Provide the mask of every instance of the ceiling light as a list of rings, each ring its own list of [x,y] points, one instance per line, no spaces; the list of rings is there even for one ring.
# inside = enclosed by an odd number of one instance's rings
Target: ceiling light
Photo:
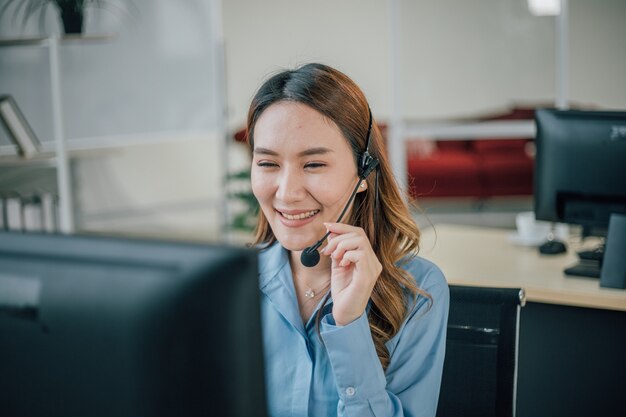
[[[560,14],[561,5],[559,0],[528,0],[528,6],[531,13],[536,16],[555,16]]]

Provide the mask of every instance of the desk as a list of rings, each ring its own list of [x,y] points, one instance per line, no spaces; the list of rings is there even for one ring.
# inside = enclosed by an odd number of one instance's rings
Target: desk
[[[573,243],[566,254],[550,256],[539,255],[536,248],[515,246],[507,239],[511,231],[467,226],[455,226],[442,224],[423,231],[420,255],[436,263],[443,271],[450,284],[505,287],[520,287],[525,289],[527,304],[521,311],[518,369],[518,390],[517,417],[566,416],[626,416],[626,410],[626,303],[626,290],[600,288],[598,279],[566,277],[562,270],[577,261],[575,252],[581,246]]]
[[[626,290],[600,288],[598,279],[578,277],[568,277],[562,272],[564,268],[577,262],[575,251],[582,248],[580,244],[570,244],[570,248],[565,254],[555,255],[540,255],[535,247],[516,246],[509,241],[509,230],[447,225],[442,224],[424,231],[422,236],[421,255],[433,261],[442,269],[450,284],[504,287],[520,287],[525,289],[527,301],[534,302],[613,310],[626,311]],[[586,247],[595,245],[592,241],[585,243]]]

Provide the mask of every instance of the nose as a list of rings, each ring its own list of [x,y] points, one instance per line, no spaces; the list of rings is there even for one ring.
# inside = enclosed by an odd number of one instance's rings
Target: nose
[[[304,200],[306,196],[306,189],[304,185],[304,178],[300,174],[290,170],[284,170],[279,177],[276,189],[275,197],[282,202],[288,204]]]

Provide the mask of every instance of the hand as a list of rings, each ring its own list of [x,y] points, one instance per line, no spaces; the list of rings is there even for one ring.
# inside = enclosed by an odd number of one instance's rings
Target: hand
[[[382,270],[382,266],[375,254],[363,229],[358,227],[340,223],[325,223],[327,230],[331,232],[328,238],[328,244],[321,253],[331,257],[331,293],[333,301],[333,308],[332,313],[336,324],[342,326],[349,324],[363,314],[371,295],[374,286]]]

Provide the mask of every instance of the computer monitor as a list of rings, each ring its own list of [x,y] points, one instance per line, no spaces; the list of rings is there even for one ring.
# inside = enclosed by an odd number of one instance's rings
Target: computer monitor
[[[591,111],[538,109],[535,115],[537,129],[534,192],[535,199],[534,208],[537,219],[558,222],[581,225],[583,229],[583,235],[606,236],[611,213],[626,213],[626,112],[610,111]],[[587,253],[582,257],[591,262],[575,270],[565,271],[590,276],[599,276],[599,267],[602,251],[595,253]],[[596,266],[585,272],[586,266],[593,267],[592,261],[596,261]]]
[[[37,234],[0,233],[0,415],[16,417],[35,416],[241,416],[266,416],[257,260],[255,251],[241,248],[84,236],[68,236]]]

